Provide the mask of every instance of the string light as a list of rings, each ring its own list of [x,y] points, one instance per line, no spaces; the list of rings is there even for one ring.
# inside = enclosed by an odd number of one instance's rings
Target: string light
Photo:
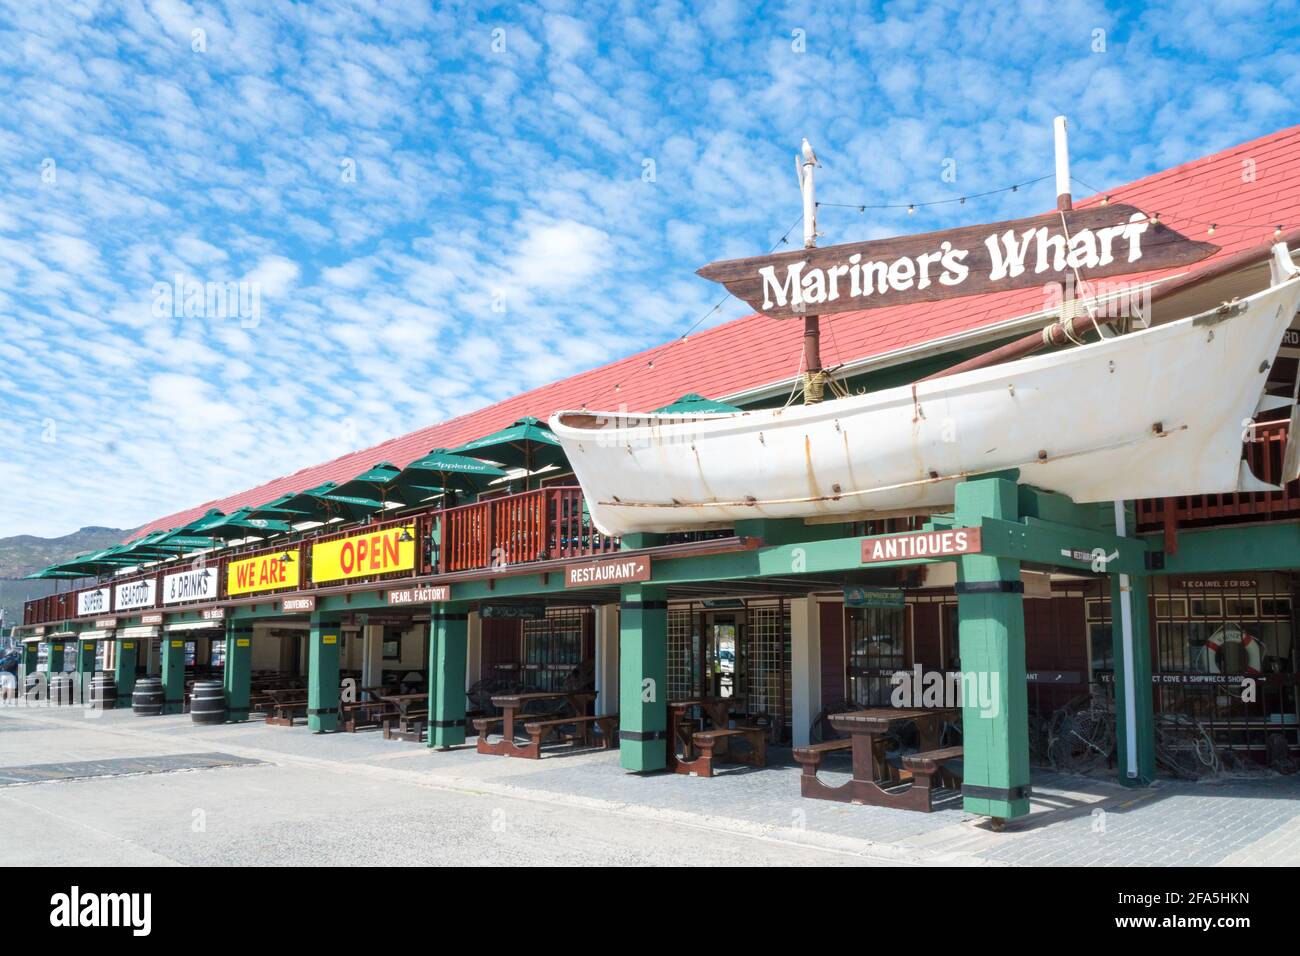
[[[1005,192],[1018,192],[1020,187],[1032,185],[1053,177],[1052,173],[1035,179],[964,196],[926,201],[915,201],[903,203],[828,203],[818,202],[817,206],[822,207],[856,209],[860,214],[868,210],[906,209],[908,215],[914,215],[918,207],[924,207],[956,203],[964,206],[968,199],[977,199]]]
[[[1211,223],[1207,230],[1207,235],[1214,235],[1217,227],[1215,223]]]
[[[1280,239],[1283,234],[1283,226],[1279,224],[1276,228],[1273,235],[1275,239]]]

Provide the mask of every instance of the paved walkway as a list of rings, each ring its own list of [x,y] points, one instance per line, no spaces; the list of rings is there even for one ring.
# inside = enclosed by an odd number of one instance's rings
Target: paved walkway
[[[415,744],[384,740],[377,732],[325,735],[261,724],[197,726],[186,716],[138,718],[125,709],[91,718],[72,708],[0,708],[0,841],[10,863],[338,864],[345,863],[861,864],[960,865],[1292,864],[1300,858],[1300,776],[1193,784],[1170,782],[1140,792],[1085,778],[1036,773],[1032,814],[999,833],[957,808],[926,814],[801,799],[795,766],[788,761],[762,770],[739,767],[711,780],[664,774],[640,776],[623,772],[614,753],[594,752],[530,761],[478,755],[471,746],[440,754]]]

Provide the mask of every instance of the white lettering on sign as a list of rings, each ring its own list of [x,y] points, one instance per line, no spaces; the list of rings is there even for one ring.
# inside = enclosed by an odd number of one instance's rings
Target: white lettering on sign
[[[79,592],[77,599],[78,616],[83,616],[107,612],[110,608],[111,592],[108,586],[96,589]]]
[[[862,543],[862,563],[929,559],[980,552],[981,532],[979,528],[961,528],[942,531],[912,533],[900,535],[865,539]]]
[[[115,589],[114,600],[114,608],[118,611],[150,607],[156,603],[156,579],[151,578],[117,585]]]
[[[610,560],[581,565],[569,566],[566,570],[566,586],[570,587],[604,583],[620,583],[645,581],[650,579],[650,563],[648,558],[641,557]]]
[[[773,264],[758,269],[762,284],[763,311],[788,305],[796,311],[831,303],[842,297],[853,298],[914,290],[923,291],[935,284],[954,288],[966,282],[972,270],[965,263],[971,252],[944,240],[930,251],[889,261],[864,260],[860,253],[851,254],[843,262],[823,268],[809,268],[806,259],[787,264],[782,278]],[[1145,213],[1134,212],[1126,223],[1098,229],[1080,229],[1067,238],[1063,233],[1044,227],[988,235],[982,242],[989,254],[989,282],[998,282],[1027,273],[1054,275],[1068,269],[1098,269],[1119,261],[1138,263],[1143,254],[1141,238],[1150,226]]]
[[[167,604],[185,601],[216,599],[217,593],[217,574],[207,567],[193,569],[165,576],[163,583],[163,603]]]
[[[450,600],[450,585],[445,585],[434,586],[395,590],[387,592],[387,604],[392,605],[415,604],[444,602]]]

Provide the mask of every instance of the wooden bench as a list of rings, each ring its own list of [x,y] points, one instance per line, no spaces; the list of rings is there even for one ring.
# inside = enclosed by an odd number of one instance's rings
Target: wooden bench
[[[267,725],[293,727],[296,717],[307,718],[308,691],[300,689],[269,691],[270,709],[266,721]]]
[[[932,794],[936,777],[941,786],[960,791],[963,777],[945,765],[963,758],[963,747],[956,746],[903,756],[901,762],[905,770],[910,771],[913,788],[924,790],[924,802],[926,810],[932,809]]]
[[[341,703],[339,708],[340,730],[354,734],[359,728],[381,728],[386,718],[398,716],[396,708],[387,702],[374,700]]]
[[[696,731],[690,736],[697,755],[691,759],[676,759],[674,768],[676,772],[696,775],[700,777],[713,777],[713,762],[726,755],[732,762],[758,767],[766,767],[766,752],[767,730],[759,727],[742,726],[738,727]],[[736,738],[746,740],[749,749],[747,753],[737,754],[730,750],[729,742]],[[720,743],[722,747],[720,752],[714,753]]]
[[[534,759],[541,759],[541,744],[544,737],[553,734],[563,740],[576,743],[580,738],[585,746],[596,746],[594,731],[598,727],[601,732],[603,749],[608,749],[613,745],[614,730],[619,719],[614,715],[599,715],[595,716],[563,716],[545,720],[527,719],[524,724],[524,729],[531,739],[522,749],[526,752],[519,755]],[[578,732],[571,735],[563,735],[558,732],[562,726],[573,726]]]
[[[793,752],[793,757],[803,768],[803,774],[815,777],[822,760],[826,754],[851,750],[853,740],[846,738],[829,740],[803,747],[795,748]]]
[[[412,710],[403,715],[396,713],[384,716],[382,722],[384,740],[396,739],[411,742],[420,742],[425,739],[428,716],[427,710]]]

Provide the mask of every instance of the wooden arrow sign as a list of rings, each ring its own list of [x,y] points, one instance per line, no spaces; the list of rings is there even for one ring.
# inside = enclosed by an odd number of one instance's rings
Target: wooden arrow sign
[[[775,318],[820,315],[960,297],[1062,282],[1077,271],[1084,280],[1186,265],[1211,256],[1219,247],[1211,243],[1193,241],[1130,205],[1117,204],[945,231],[711,263],[698,270],[698,274],[721,284],[758,311]]]

